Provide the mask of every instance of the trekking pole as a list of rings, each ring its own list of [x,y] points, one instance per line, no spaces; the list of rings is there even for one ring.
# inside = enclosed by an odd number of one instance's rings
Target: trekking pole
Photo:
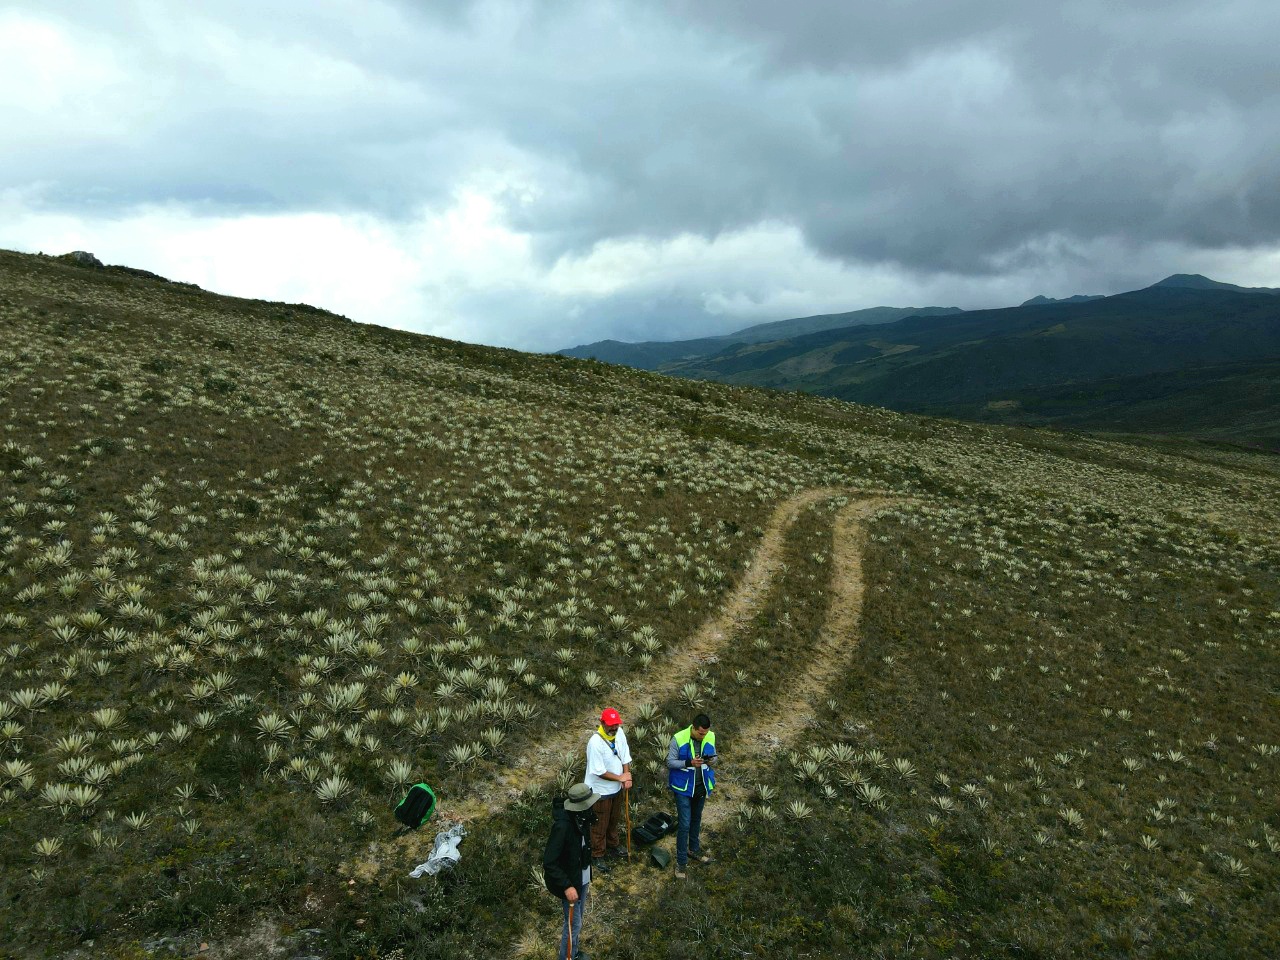
[[[568,915],[568,925],[567,950],[565,960],[572,960],[573,956],[573,922],[575,903],[571,902],[568,905],[569,910]]]
[[[624,804],[626,820],[627,840],[627,853],[629,862],[632,856],[631,848],[632,844],[631,831],[632,833],[629,803],[629,787],[624,790]]]

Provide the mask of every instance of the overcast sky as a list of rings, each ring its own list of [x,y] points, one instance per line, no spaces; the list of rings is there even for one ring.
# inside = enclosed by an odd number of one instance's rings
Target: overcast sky
[[[1172,272],[1198,272],[1243,285],[1280,285],[1280,6],[1273,0],[1143,0],[1016,4],[992,0],[884,0],[880,3],[711,0],[464,2],[385,0],[87,2],[6,0],[0,12],[0,247],[56,253],[77,249],[235,295],[314,303],[358,319],[475,342],[549,350],[604,338],[667,339],[724,332],[755,322],[881,305],[1007,306],[1037,294],[1112,293],[1147,285]]]

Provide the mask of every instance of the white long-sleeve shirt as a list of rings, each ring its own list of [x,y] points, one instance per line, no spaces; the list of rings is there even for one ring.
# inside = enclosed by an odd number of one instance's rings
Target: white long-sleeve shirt
[[[602,796],[611,796],[622,789],[622,784],[614,780],[604,779],[600,774],[607,773],[622,775],[624,764],[630,764],[632,759],[624,730],[620,726],[612,746],[596,731],[589,739],[586,749],[586,772],[585,781],[594,792]]]

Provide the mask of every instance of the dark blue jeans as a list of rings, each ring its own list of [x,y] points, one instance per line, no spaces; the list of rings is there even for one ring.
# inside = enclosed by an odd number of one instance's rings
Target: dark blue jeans
[[[682,869],[686,867],[690,851],[695,855],[701,852],[700,831],[702,815],[706,799],[705,795],[695,798],[676,792],[675,798],[678,816],[677,843],[677,865]]]
[[[582,951],[580,939],[583,919],[589,899],[589,884],[582,887],[579,900],[574,906],[573,919],[573,954],[575,958],[581,955]],[[562,960],[566,957],[569,932],[569,904],[567,900],[562,900],[563,911],[562,932],[558,960]]]

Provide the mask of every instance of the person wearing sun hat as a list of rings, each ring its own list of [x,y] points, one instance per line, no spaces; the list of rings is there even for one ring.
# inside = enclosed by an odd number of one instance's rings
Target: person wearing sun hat
[[[591,834],[592,855],[598,860],[606,855],[616,856],[626,854],[619,840],[619,823],[623,813],[627,795],[622,791],[632,786],[630,767],[632,759],[619,711],[607,707],[601,714],[599,725],[588,741],[586,749],[586,783],[600,798],[597,808],[597,819]],[[601,864],[601,873],[606,871]]]
[[[563,923],[559,957],[566,957],[569,942],[574,946],[573,960],[590,960],[580,949],[581,922],[588,905],[592,865],[590,841],[591,825],[595,822],[596,811],[592,809],[601,798],[586,783],[572,785],[566,796],[552,798],[553,825],[543,856],[544,882],[550,892],[563,901]]]

